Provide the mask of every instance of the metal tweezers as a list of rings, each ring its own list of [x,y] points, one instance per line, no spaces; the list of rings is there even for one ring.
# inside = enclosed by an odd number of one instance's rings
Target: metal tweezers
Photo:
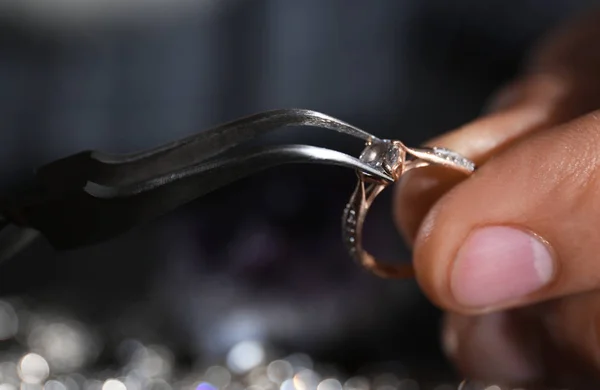
[[[261,113],[236,120],[154,149],[126,155],[116,155],[93,151],[86,151],[58,160],[40,168],[36,174],[34,187],[25,193],[0,201],[0,261],[12,257],[41,233],[55,249],[64,250],[95,244],[113,238],[140,224],[151,220],[214,190],[264,169],[291,163],[311,163],[335,165],[357,170],[381,180],[392,181],[391,177],[351,156],[334,150],[308,145],[289,145],[267,146],[241,151],[233,148],[283,126],[310,126],[332,130],[367,141],[378,141],[377,137],[340,120],[318,112],[300,109],[284,109]]]

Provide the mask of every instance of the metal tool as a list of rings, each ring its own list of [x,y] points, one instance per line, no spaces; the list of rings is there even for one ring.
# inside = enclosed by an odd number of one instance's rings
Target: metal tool
[[[154,149],[132,154],[118,155],[87,151],[70,156],[44,166],[37,171],[35,189],[0,202],[0,229],[8,230],[0,240],[0,261],[12,256],[34,239],[38,231],[57,249],[69,249],[97,243],[114,237],[141,223],[149,221],[199,197],[239,179],[271,167],[293,163],[311,163],[335,165],[353,169],[384,181],[393,181],[391,176],[362,162],[358,159],[334,150],[305,145],[288,145],[261,147],[251,150],[239,150],[235,147],[278,128],[286,126],[310,126],[332,130],[367,141],[378,141],[377,137],[335,118],[314,111],[299,109],[285,109],[261,113],[230,122],[192,136]]]

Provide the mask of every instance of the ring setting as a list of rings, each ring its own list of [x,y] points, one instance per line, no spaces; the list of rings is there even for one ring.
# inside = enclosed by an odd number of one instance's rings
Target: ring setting
[[[475,163],[458,153],[448,149],[439,147],[423,148],[408,148],[402,142],[395,140],[384,140],[376,139],[368,142],[360,155],[359,159],[366,164],[376,169],[380,169],[392,177],[393,181],[382,181],[359,171],[357,173],[358,180],[354,191],[343,213],[342,224],[343,240],[347,250],[351,257],[362,266],[376,275],[385,278],[409,278],[414,276],[413,264],[391,264],[378,261],[375,257],[362,248],[362,231],[367,212],[375,199],[385,188],[399,180],[401,176],[412,169],[434,165],[438,165],[468,175],[472,174],[476,169]]]

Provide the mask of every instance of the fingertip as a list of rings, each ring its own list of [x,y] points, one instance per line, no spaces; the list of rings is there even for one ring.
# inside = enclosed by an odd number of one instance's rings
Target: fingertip
[[[529,336],[524,338],[524,329],[519,326],[519,321],[513,312],[498,312],[479,316],[466,316],[452,313],[448,314],[444,322],[443,337],[444,349],[462,374],[472,379],[501,383],[520,384],[535,383],[543,377],[544,371],[541,359],[536,356],[537,350],[534,346],[536,341]]]

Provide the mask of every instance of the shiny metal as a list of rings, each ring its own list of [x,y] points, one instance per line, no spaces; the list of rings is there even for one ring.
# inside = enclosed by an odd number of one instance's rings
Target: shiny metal
[[[285,126],[309,126],[331,130],[357,138],[367,143],[380,141],[377,137],[335,118],[311,110],[289,109],[271,111],[246,117],[150,150],[124,155],[117,155],[94,151],[87,151],[58,160],[39,169],[36,175],[37,186],[28,193],[16,196],[12,200],[0,204],[0,214],[6,215],[12,224],[24,229],[35,229],[48,239],[55,248],[68,249],[92,244],[109,239],[139,224],[155,218],[234,181],[263,170],[285,164],[302,163],[335,165],[361,172],[378,181],[391,183],[394,179],[390,174],[338,151],[307,145],[289,145],[264,147],[251,150],[240,150],[236,147],[259,136]],[[12,242],[19,243],[24,241],[13,235]]]
[[[283,145],[257,148],[250,151],[241,152],[231,157],[216,159],[177,172],[161,175],[145,181],[123,186],[116,187],[90,182],[85,187],[86,192],[93,196],[106,199],[132,196],[187,179],[201,180],[202,186],[196,186],[190,187],[191,193],[185,194],[183,187],[178,192],[178,196],[193,199],[215,190],[233,182],[266,169],[287,164],[318,164],[339,166],[363,172],[371,177],[387,182],[393,182],[393,178],[387,173],[366,164],[356,158],[340,152],[329,149],[307,145]]]
[[[256,114],[232,121],[183,139],[149,150],[131,154],[121,155],[110,154],[96,151],[92,153],[91,158],[104,165],[104,174],[112,180],[126,180],[133,182],[146,179],[149,174],[153,176],[160,175],[196,164],[222,154],[236,146],[283,127],[298,126],[306,126],[331,130],[360,139],[367,142],[379,140],[378,138],[354,126],[335,118],[315,111],[303,109],[279,109]]]

